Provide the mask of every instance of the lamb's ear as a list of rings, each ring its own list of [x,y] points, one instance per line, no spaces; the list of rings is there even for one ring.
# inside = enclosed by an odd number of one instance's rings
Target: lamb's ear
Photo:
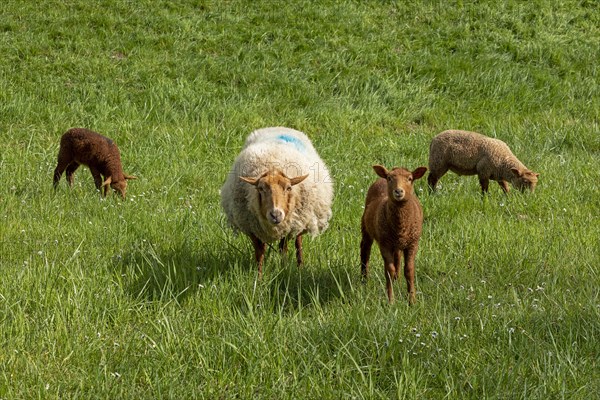
[[[240,176],[239,179],[242,181],[256,186],[258,182],[259,178],[253,178]]]
[[[511,168],[511,172],[517,177],[519,177],[523,174],[522,173],[519,169],[515,168]]]
[[[427,170],[427,168],[425,167],[417,167],[419,168],[415,169],[412,173],[413,180],[416,180],[420,178],[424,175]]]
[[[380,165],[374,165],[373,168],[376,174],[384,179],[387,178],[388,172],[388,171],[384,166]]]
[[[300,183],[304,180],[310,175],[308,174],[305,175],[296,177],[290,179],[290,182],[292,186],[296,185]]]
[[[102,183],[101,187],[104,187],[111,184],[112,180],[112,176],[110,176]]]
[[[127,180],[131,180],[136,179],[138,178],[135,176],[124,174],[124,178]]]

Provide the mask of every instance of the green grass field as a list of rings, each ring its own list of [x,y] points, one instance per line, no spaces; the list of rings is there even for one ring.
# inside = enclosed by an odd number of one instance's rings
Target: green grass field
[[[0,260],[0,399],[159,399],[163,398],[358,399],[392,398],[592,399],[600,392],[600,5],[595,1],[472,2],[312,1],[45,1],[7,0],[0,9]],[[482,201],[476,177],[443,176],[438,194],[428,195],[425,179],[415,183],[426,217],[417,261],[417,305],[408,307],[403,279],[395,284],[397,303],[387,305],[382,259],[374,247],[369,283],[361,284],[359,254],[360,222],[366,189],[376,178],[371,165],[427,166],[429,140],[448,128],[473,130],[504,140],[528,167],[542,174],[535,194],[503,193],[495,183]],[[305,240],[305,268],[297,270],[292,253],[285,259],[269,249],[262,279],[258,281],[249,239],[232,234],[221,211],[219,190],[247,135],[256,128],[283,125],[307,132],[332,173],[336,191],[330,228],[320,237]],[[60,135],[70,127],[87,127],[113,138],[120,146],[125,171],[140,178],[129,185],[127,200],[99,198],[88,170],[80,168],[72,191],[63,180],[56,192],[51,188]]]

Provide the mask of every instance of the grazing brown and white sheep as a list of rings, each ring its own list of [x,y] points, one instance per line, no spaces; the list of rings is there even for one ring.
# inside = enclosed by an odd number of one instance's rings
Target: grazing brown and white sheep
[[[329,220],[332,214],[333,184],[326,166],[314,148],[310,140],[304,133],[286,127],[272,127],[256,130],[250,134],[242,150],[236,159],[229,175],[221,190],[221,202],[229,223],[234,229],[248,235],[254,247],[259,276],[262,275],[262,268],[267,243],[279,241],[279,249],[285,252],[289,240],[295,240],[297,262],[299,267],[303,263],[302,250],[302,236],[306,233],[317,235],[327,229]]]
[[[96,188],[102,190],[105,197],[108,193],[110,187],[121,194],[125,199],[127,184],[127,180],[137,178],[123,173],[119,150],[114,141],[95,132],[84,128],[71,128],[61,138],[58,161],[54,174],[53,184],[56,188],[65,169],[68,185],[73,186],[74,173],[81,164],[88,166],[93,177]]]
[[[390,303],[394,301],[392,282],[397,279],[401,259],[404,255],[404,274],[407,284],[409,304],[413,304],[416,300],[416,292],[414,279],[415,259],[422,230],[423,214],[421,206],[414,192],[413,183],[423,176],[428,168],[420,167],[411,172],[404,168],[394,168],[389,171],[383,166],[376,164],[373,168],[380,179],[372,184],[368,191],[361,223],[362,240],[360,246],[361,267],[363,278],[366,279],[368,272],[368,264],[373,241],[377,242],[384,261],[384,267],[388,299]]]
[[[539,174],[530,170],[516,158],[507,145],[501,140],[492,138],[473,132],[458,130],[446,130],[433,138],[430,145],[428,182],[431,190],[435,190],[438,180],[449,170],[461,175],[478,175],[482,193],[488,192],[489,179],[497,181],[505,193],[509,192],[508,181],[520,191],[529,190],[533,192],[538,181]]]

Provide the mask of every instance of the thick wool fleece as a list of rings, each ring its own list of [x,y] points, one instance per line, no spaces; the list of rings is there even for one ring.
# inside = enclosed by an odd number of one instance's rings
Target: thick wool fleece
[[[224,185],[221,189],[221,203],[230,225],[234,230],[249,234],[253,234],[262,241],[268,243],[290,236],[296,236],[303,233],[317,235],[326,229],[332,213],[331,208],[333,197],[333,182],[326,166],[317,153],[309,139],[304,133],[286,127],[272,127],[256,130],[250,134],[241,152],[236,159]],[[278,170],[290,178],[308,174],[309,176],[301,183],[292,187],[292,195],[297,198],[295,209],[291,210],[282,223],[274,226],[260,221],[265,219],[258,212],[258,196],[255,187],[240,180],[240,176],[249,177],[258,177],[268,171]]]
[[[446,130],[433,138],[430,145],[429,166],[430,174],[439,177],[445,173],[448,169],[460,175],[477,175],[497,181],[502,180],[513,182],[515,177],[510,168],[522,170],[528,169],[517,158],[503,141],[485,136],[478,133],[458,130]]]

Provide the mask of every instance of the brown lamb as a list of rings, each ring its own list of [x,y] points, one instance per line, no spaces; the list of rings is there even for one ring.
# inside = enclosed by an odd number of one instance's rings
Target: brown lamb
[[[81,164],[88,166],[93,177],[96,188],[102,191],[105,197],[109,192],[109,186],[125,198],[127,186],[127,180],[137,178],[123,173],[119,150],[114,141],[93,131],[83,128],[71,128],[61,138],[58,160],[53,181],[55,190],[65,169],[68,183],[72,188],[74,179],[74,173]]]
[[[475,132],[456,130],[446,130],[433,138],[430,145],[428,182],[431,190],[434,191],[438,180],[449,170],[461,175],[478,175],[481,188],[483,195],[488,191],[489,180],[497,181],[505,194],[509,192],[508,182],[522,192],[526,190],[534,191],[538,181],[539,174],[530,170],[514,156],[510,149],[503,141],[485,136]]]
[[[404,168],[393,168],[390,172],[382,165],[376,165],[372,167],[380,178],[368,190],[361,226],[362,238],[360,246],[361,267],[363,279],[367,279],[368,271],[368,264],[373,241],[377,242],[384,261],[384,267],[388,300],[391,304],[394,300],[392,282],[397,279],[401,257],[404,256],[404,274],[407,284],[409,304],[414,304],[416,300],[415,277],[415,259],[422,230],[423,214],[421,206],[414,192],[413,183],[423,176],[428,168],[420,167],[411,172]]]

